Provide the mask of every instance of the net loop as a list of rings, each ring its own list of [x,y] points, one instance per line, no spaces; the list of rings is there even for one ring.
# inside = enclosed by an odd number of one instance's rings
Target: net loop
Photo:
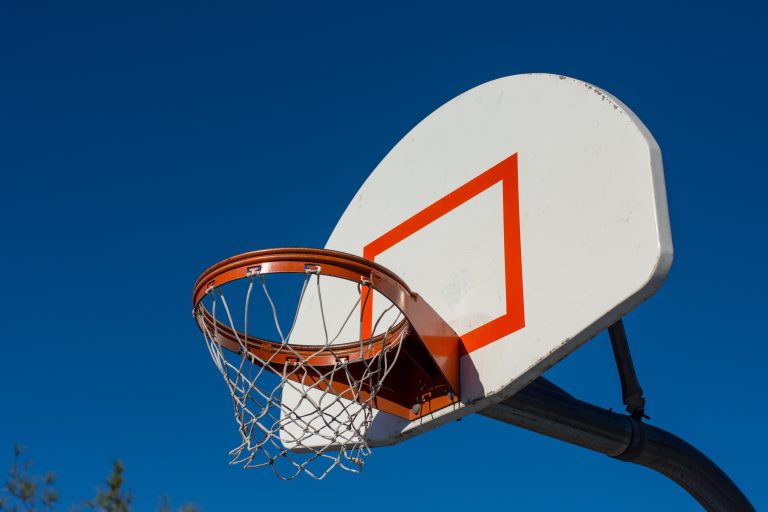
[[[285,335],[280,322],[281,316],[268,284],[271,275],[263,273],[260,265],[249,268],[239,283],[245,286],[242,321],[238,321],[227,300],[231,285],[206,287],[202,298],[195,306],[194,315],[204,335],[208,350],[230,393],[240,441],[230,452],[231,464],[240,464],[246,467],[270,467],[280,479],[289,480],[303,473],[320,481],[336,468],[355,473],[361,471],[365,460],[371,453],[366,434],[372,423],[377,395],[398,357],[409,327],[401,312],[392,304],[384,307],[374,320],[370,333],[364,332],[363,312],[375,290],[370,280],[363,276],[355,282],[346,282],[357,292],[339,326],[331,326],[323,304],[323,283],[338,278],[322,275],[322,266],[306,264],[303,269],[304,277],[291,325]],[[312,281],[322,327],[312,345],[294,343],[291,339]],[[280,341],[270,342],[249,333],[249,320],[259,293]],[[354,316],[359,316],[357,342],[338,343]]]

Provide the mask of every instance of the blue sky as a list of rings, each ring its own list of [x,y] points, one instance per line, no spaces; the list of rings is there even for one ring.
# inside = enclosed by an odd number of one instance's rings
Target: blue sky
[[[619,97],[647,124],[663,150],[676,255],[670,278],[658,295],[628,316],[626,323],[652,422],[681,436],[718,461],[759,508],[768,508],[765,480],[766,370],[766,191],[765,11],[732,1],[726,7],[678,7],[661,4],[451,3],[325,5],[181,2],[7,2],[0,6],[0,170],[3,289],[0,299],[0,469],[10,464],[13,443],[27,444],[39,468],[57,470],[65,504],[90,496],[115,458],[125,459],[138,510],[151,510],[161,493],[177,502],[194,501],[210,511],[293,505],[327,507],[346,502],[373,510],[407,509],[698,510],[692,499],[666,479],[646,470],[480,417],[469,417],[397,446],[375,451],[361,476],[338,475],[326,481],[276,482],[271,473],[228,466],[227,452],[236,442],[229,400],[189,313],[192,281],[208,265],[230,255],[258,248],[291,245],[322,246],[352,195],[381,158],[419,120],[462,91],[499,76],[535,71],[565,74],[593,83]],[[605,407],[621,408],[620,392],[607,337],[601,334],[546,375],[572,393]]]

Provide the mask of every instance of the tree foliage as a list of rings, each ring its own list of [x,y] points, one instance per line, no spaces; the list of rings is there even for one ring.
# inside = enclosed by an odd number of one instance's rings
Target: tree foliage
[[[132,503],[132,493],[124,488],[124,465],[122,461],[118,460],[113,463],[112,471],[106,481],[106,488],[98,491],[96,497],[92,500],[85,503],[86,508],[100,512],[129,512],[131,501]]]
[[[52,471],[36,476],[32,471],[32,462],[24,457],[24,448],[16,445],[13,460],[7,479],[0,492],[0,512],[55,512],[60,501],[59,494],[55,488],[56,476]],[[125,487],[125,467],[122,461],[118,460],[113,463],[111,472],[102,488],[98,489],[94,498],[68,508],[73,512],[87,510],[99,512],[130,512],[133,499],[133,493]],[[158,502],[158,512],[174,512],[169,498],[163,495]],[[198,506],[187,504],[175,509],[179,512],[198,512]]]
[[[56,479],[55,475],[49,472],[41,476],[31,474],[32,461],[23,459],[24,448],[17,445],[14,449],[14,459],[10,469],[8,478],[4,488],[4,495],[0,496],[0,512],[46,512],[53,511],[59,499],[58,494],[53,487]]]

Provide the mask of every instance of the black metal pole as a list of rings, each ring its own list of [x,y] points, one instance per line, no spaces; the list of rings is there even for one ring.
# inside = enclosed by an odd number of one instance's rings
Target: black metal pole
[[[617,459],[641,465],[659,472],[680,485],[707,510],[720,512],[751,511],[755,510],[746,497],[728,476],[709,458],[685,441],[661,429],[641,422],[637,418],[609,411],[575,398],[546,379],[539,378],[510,398],[484,410],[480,414],[602,453]]]

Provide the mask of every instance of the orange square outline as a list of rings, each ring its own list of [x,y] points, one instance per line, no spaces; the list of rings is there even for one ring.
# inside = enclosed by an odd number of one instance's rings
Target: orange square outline
[[[502,204],[504,248],[505,292],[506,313],[460,336],[462,343],[459,351],[464,355],[496,341],[520,329],[525,327],[520,228],[518,173],[518,154],[515,153],[401,223],[368,244],[363,249],[363,257],[375,261],[375,257],[496,184],[502,182]],[[370,336],[372,320],[372,308],[369,300],[363,311],[363,332],[366,337]]]

